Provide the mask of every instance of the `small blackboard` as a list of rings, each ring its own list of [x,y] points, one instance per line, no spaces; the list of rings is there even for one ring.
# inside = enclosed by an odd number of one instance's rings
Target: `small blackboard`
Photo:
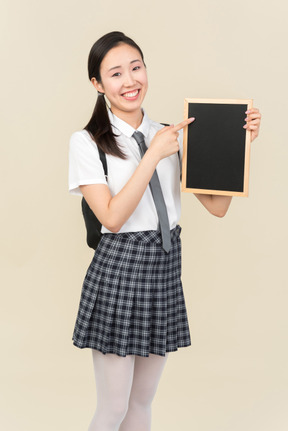
[[[184,119],[195,117],[195,121],[184,128],[183,153],[182,180],[182,191],[196,193],[235,196],[248,196],[248,187],[251,132],[243,128],[246,116],[245,111],[252,108],[253,100],[215,99],[185,99]]]

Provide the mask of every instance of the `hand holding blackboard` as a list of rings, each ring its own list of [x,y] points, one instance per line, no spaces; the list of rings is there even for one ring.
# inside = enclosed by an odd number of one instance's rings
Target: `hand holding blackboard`
[[[182,190],[195,193],[223,195],[230,196],[248,196],[249,161],[250,153],[251,132],[244,128],[247,111],[252,109],[252,100],[216,99],[185,99],[185,109],[184,118],[195,117],[195,122],[184,129]]]
[[[246,119],[245,117],[246,124],[243,126],[246,130],[251,131],[251,143],[257,136],[258,138],[261,121],[261,114],[257,108],[254,107],[245,112],[247,115]]]

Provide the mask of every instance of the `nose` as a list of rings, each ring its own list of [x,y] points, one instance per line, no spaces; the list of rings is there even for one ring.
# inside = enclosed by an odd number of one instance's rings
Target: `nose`
[[[135,84],[135,80],[132,73],[131,72],[127,72],[125,75],[124,84],[124,86],[129,87],[133,86]]]

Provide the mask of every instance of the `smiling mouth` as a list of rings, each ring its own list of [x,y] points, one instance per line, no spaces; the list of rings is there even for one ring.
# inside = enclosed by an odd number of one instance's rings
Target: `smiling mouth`
[[[122,96],[126,99],[133,99],[137,98],[138,95],[140,91],[139,89],[125,93],[122,94]]]

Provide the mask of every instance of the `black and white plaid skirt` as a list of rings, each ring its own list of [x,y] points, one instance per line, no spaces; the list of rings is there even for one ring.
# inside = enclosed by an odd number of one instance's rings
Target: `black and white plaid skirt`
[[[146,231],[115,234],[104,234],[96,250],[92,261],[87,271],[83,285],[78,313],[73,336],[73,344],[80,348],[94,348],[104,353],[113,353],[120,356],[137,355],[146,357],[152,354],[164,356],[166,352],[176,351],[180,347],[191,345],[186,309],[181,280],[181,244],[180,235],[181,229],[178,225],[171,233],[172,246],[170,252],[166,255],[161,246],[161,234],[157,231]]]

